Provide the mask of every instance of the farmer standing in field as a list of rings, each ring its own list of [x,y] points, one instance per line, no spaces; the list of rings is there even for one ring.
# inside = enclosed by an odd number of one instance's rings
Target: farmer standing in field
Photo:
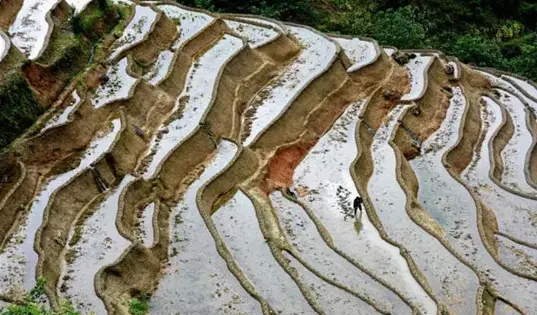
[[[354,212],[354,218],[356,218],[357,210],[359,209],[361,215],[362,209],[362,205],[363,201],[361,197],[359,196],[357,196],[354,200],[353,204]]]

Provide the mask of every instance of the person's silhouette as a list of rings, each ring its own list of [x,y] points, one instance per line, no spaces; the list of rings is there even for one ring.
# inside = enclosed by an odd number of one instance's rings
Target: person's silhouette
[[[361,213],[362,209],[362,205],[363,201],[361,197],[359,196],[357,196],[354,200],[353,204],[354,212],[354,218],[356,218],[357,211],[359,208]]]

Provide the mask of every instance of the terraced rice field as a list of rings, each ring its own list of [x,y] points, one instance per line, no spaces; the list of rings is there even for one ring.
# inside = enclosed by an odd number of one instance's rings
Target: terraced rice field
[[[260,17],[204,12],[164,1],[116,2],[123,19],[95,45],[85,69],[59,87],[41,120],[0,154],[0,304],[17,303],[44,277],[47,302],[56,309],[66,299],[81,313],[128,314],[131,300],[148,298],[148,314],[537,314],[537,85],[525,79],[488,69],[474,69],[436,51],[399,51],[393,47],[380,47],[373,39],[326,35],[303,25],[286,24]],[[47,78],[51,66],[40,62],[42,54],[49,61],[57,52],[57,33],[70,13],[82,16],[96,5],[90,1],[21,0],[14,12],[0,11],[0,21],[10,21],[9,27],[0,30],[0,69],[15,69],[21,59],[22,74],[40,101],[47,92],[34,78]],[[403,54],[411,59],[403,66],[394,60]],[[66,70],[53,69],[59,78]]]

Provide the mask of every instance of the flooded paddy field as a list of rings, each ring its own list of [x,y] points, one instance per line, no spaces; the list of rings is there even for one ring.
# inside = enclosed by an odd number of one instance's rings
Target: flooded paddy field
[[[308,27],[255,16],[205,12],[168,1],[112,1],[108,29],[103,23],[91,30],[103,37],[92,45],[87,58],[74,58],[79,74],[54,63],[65,58],[59,45],[73,31],[68,19],[93,17],[98,4],[88,1],[22,0],[9,28],[0,31],[0,68],[20,74],[46,113],[0,156],[0,307],[22,303],[34,286],[44,286],[40,304],[58,309],[67,303],[82,314],[133,314],[133,309],[140,306],[150,314],[537,314],[537,88],[533,82],[504,73],[471,68],[435,51],[400,51],[393,47],[381,47],[372,39],[322,33]]]

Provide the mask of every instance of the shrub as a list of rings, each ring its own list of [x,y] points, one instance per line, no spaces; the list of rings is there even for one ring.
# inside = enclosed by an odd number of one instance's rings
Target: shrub
[[[139,298],[131,298],[129,302],[129,313],[132,315],[146,315],[149,308],[148,302],[149,304],[150,295],[148,294],[141,294]]]
[[[406,6],[396,10],[390,9],[384,12],[381,12],[375,16],[370,36],[376,39],[379,43],[393,45],[402,49],[411,48],[415,49],[420,48],[428,48],[429,37],[428,36],[425,28],[417,19],[416,12],[416,8],[411,6]]]
[[[14,74],[3,83],[0,87],[0,148],[6,146],[26,129],[29,128],[44,111],[35,98],[33,93],[21,74]]]
[[[104,11],[99,8],[91,10],[91,12],[86,12],[87,10],[78,15],[73,15],[71,18],[71,23],[75,34],[80,34],[91,35],[94,24],[100,20],[104,18],[105,14]]]
[[[480,35],[471,35],[467,34],[457,38],[452,48],[447,50],[446,53],[455,55],[464,62],[469,63],[474,63],[479,66],[488,67],[493,67],[502,68],[504,65],[503,57],[501,53],[500,47],[496,41]]]
[[[537,41],[532,44],[523,45],[521,48],[521,54],[513,59],[509,63],[509,70],[535,80],[537,79]]]
[[[93,39],[96,39],[93,29],[94,25],[99,21],[105,19],[108,14],[114,9],[114,5],[108,2],[108,0],[99,0],[94,2],[97,4],[95,5],[90,4],[85,10],[78,14],[71,17],[71,22],[74,34],[83,34]]]

